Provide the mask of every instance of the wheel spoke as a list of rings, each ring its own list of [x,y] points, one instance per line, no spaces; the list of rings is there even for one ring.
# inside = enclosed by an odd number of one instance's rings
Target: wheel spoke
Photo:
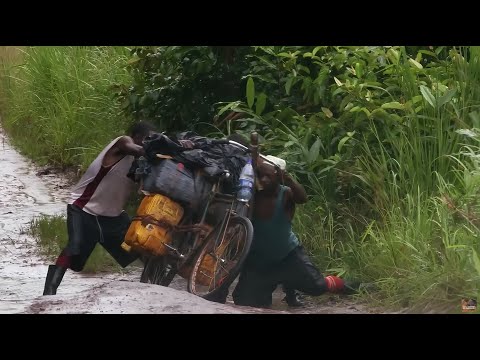
[[[209,239],[206,239],[205,245],[195,262],[193,271],[189,281],[189,291],[200,296],[206,296],[215,292],[227,282],[233,281],[240,271],[240,266],[245,260],[249,250],[253,235],[253,229],[249,220],[245,218],[233,217],[226,227],[212,232]],[[220,230],[221,237],[218,236]]]

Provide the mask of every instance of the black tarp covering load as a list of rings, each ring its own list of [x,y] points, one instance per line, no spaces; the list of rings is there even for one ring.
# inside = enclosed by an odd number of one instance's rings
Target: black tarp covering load
[[[210,176],[216,176],[222,173],[226,170],[230,171],[232,184],[236,186],[242,169],[249,159],[249,155],[243,150],[229,144],[215,143],[216,139],[210,139],[196,135],[196,133],[190,132],[179,133],[177,137],[180,140],[189,140],[194,143],[195,149],[184,151],[174,157],[187,166],[200,167]]]
[[[187,168],[182,163],[167,159],[163,159],[149,165],[149,171],[143,177],[143,190],[153,193],[157,193],[162,194],[179,203],[187,206],[192,209],[198,209],[204,203],[205,203],[212,185],[208,178],[203,175],[197,170],[195,171]]]
[[[138,179],[143,176],[144,180],[149,176],[157,176],[161,172],[151,168],[160,165],[163,160],[159,160],[155,154],[161,154],[171,156],[174,162],[181,163],[195,174],[192,184],[199,185],[199,179],[195,179],[199,169],[202,169],[204,174],[210,177],[214,177],[222,174],[225,170],[229,171],[231,176],[224,184],[223,192],[234,194],[241,170],[247,162],[250,157],[243,150],[231,145],[223,143],[218,143],[218,140],[200,136],[192,132],[185,132],[177,135],[176,139],[169,137],[164,134],[156,134],[146,139],[144,143],[144,147],[148,161],[136,161],[130,171],[129,175]],[[191,149],[183,148],[177,140],[189,140],[193,142],[195,148]],[[155,181],[147,181],[147,183],[154,183]],[[158,185],[162,183],[162,181],[157,181]],[[192,202],[197,203],[198,199]]]

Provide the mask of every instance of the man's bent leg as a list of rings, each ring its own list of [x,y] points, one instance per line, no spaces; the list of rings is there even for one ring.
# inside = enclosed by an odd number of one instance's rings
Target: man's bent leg
[[[278,281],[273,270],[258,270],[246,267],[242,271],[237,285],[232,294],[235,305],[258,307],[270,307],[272,304],[272,294],[278,285]]]
[[[67,205],[67,225],[69,240],[66,248],[62,250],[54,265],[49,266],[46,278],[43,295],[55,295],[66,271],[69,268],[77,272],[82,270],[84,266],[95,246],[99,235],[99,230],[95,226],[95,217],[82,211],[83,210],[71,205]]]
[[[285,286],[294,288],[312,296],[318,296],[323,294],[326,292],[341,293],[346,291],[345,282],[341,278],[332,275],[325,277],[321,274],[317,267],[315,267],[301,245],[290,253],[284,261],[284,265],[283,277]]]

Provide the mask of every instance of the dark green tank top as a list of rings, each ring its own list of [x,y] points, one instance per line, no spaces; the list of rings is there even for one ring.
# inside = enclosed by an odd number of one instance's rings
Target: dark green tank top
[[[268,266],[279,262],[285,258],[293,249],[299,245],[299,241],[293,232],[291,222],[285,211],[284,202],[284,197],[286,186],[281,185],[279,193],[276,200],[273,215],[270,219],[265,220],[253,217],[252,222],[254,230],[254,237],[250,251],[248,261],[249,264],[257,266]]]

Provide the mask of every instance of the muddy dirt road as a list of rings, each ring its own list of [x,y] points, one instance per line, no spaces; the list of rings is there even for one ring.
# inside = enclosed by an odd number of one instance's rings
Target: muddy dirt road
[[[33,218],[42,214],[65,214],[70,185],[67,180],[55,173],[38,175],[39,169],[14,150],[0,128],[0,208],[0,313],[178,313],[182,314],[203,313],[286,313],[368,313],[373,311],[353,302],[336,298],[324,298],[321,304],[307,299],[307,306],[301,309],[289,310],[281,300],[283,295],[279,289],[275,294],[273,310],[263,310],[236,306],[230,301],[225,305],[212,303],[187,293],[185,280],[177,277],[169,288],[139,283],[140,268],[132,266],[124,273],[85,275],[67,271],[56,296],[42,296],[44,281],[49,262],[38,255],[38,250],[35,240],[23,232]]]

